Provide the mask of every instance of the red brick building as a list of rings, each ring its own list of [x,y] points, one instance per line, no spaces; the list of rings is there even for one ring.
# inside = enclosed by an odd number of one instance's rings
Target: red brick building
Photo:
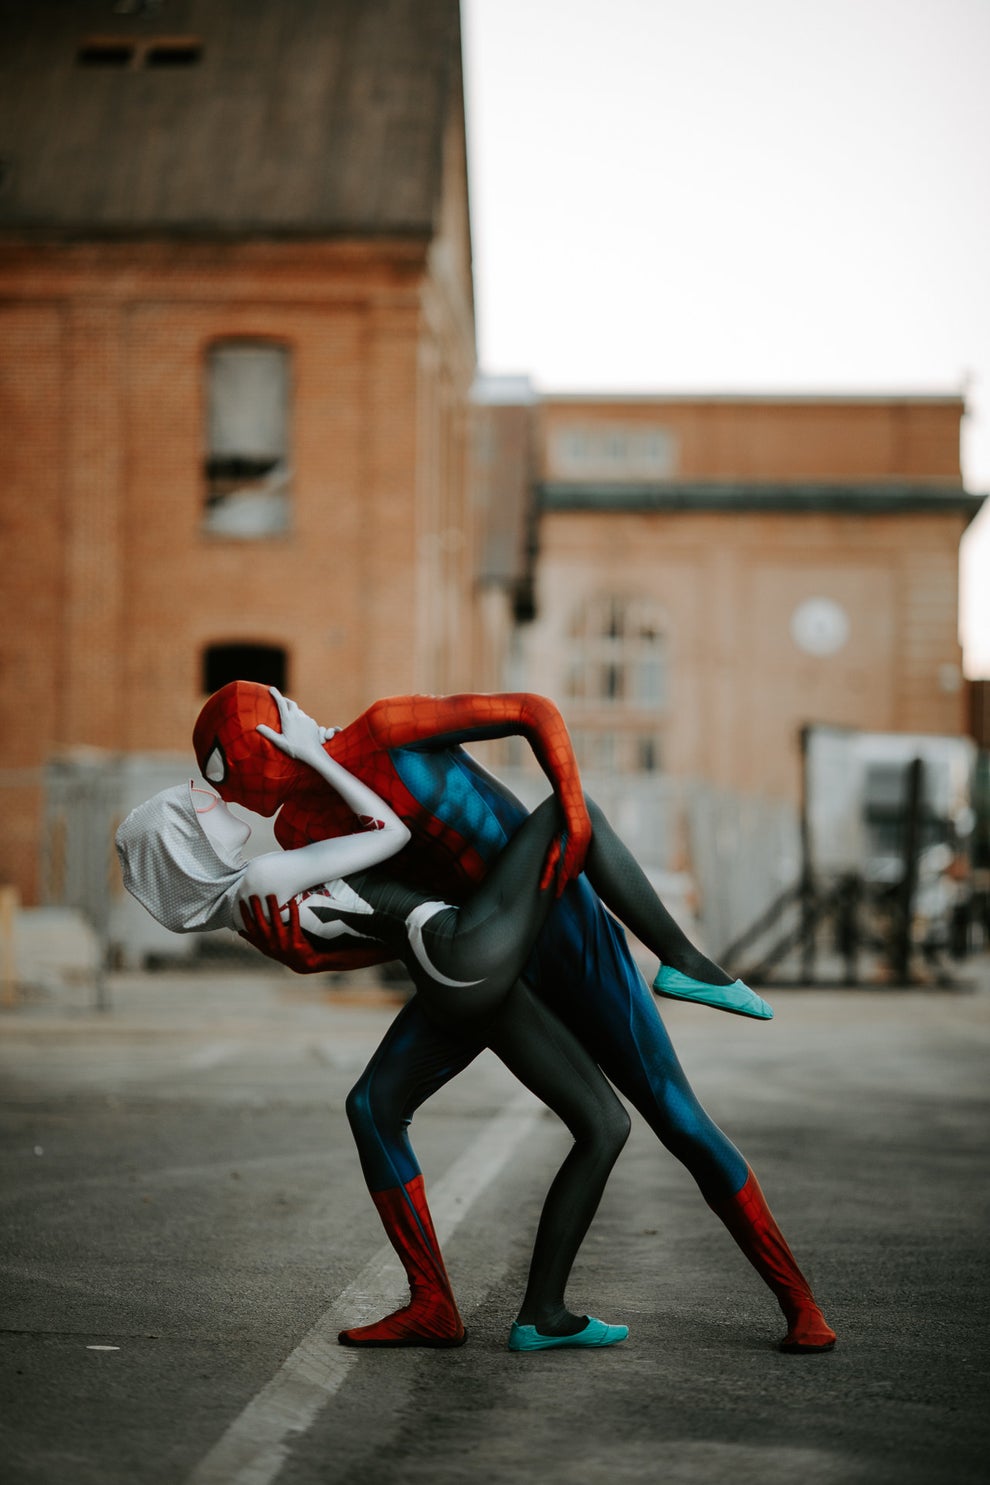
[[[185,749],[202,696],[235,673],[281,682],[329,722],[390,691],[477,686],[474,586],[477,544],[467,486],[467,414],[475,351],[458,0],[180,0],[130,8],[83,0],[71,6],[5,7],[0,24],[0,466],[3,545],[0,704],[6,778],[0,876],[33,895],[41,763],[59,750],[86,745],[118,751]]]
[[[659,772],[742,794],[797,801],[800,785],[799,731],[803,724],[825,723],[878,731],[964,734],[968,724],[958,633],[958,554],[960,538],[982,501],[962,488],[958,446],[963,400],[952,397],[526,397],[496,381],[478,409],[481,476],[514,500],[520,479],[529,484],[535,512],[529,569],[534,585],[515,589],[536,617],[519,631],[515,681],[560,699],[584,768],[599,775]]]

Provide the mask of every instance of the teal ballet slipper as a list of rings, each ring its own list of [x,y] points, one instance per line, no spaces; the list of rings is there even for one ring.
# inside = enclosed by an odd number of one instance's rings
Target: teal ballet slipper
[[[624,1341],[628,1335],[628,1327],[621,1325],[611,1325],[590,1316],[587,1324],[582,1330],[572,1335],[552,1336],[540,1334],[535,1326],[512,1323],[508,1345],[508,1350],[519,1352],[561,1348],[589,1347],[594,1348],[606,1347]]]
[[[653,983],[654,992],[667,998],[690,1001],[735,1014],[766,1020],[773,1018],[773,1011],[768,1003],[738,979],[728,985],[718,986],[698,981],[665,964],[660,969]]]

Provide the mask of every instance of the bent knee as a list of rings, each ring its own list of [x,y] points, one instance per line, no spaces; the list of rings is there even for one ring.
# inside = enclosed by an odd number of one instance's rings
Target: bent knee
[[[614,1097],[597,1109],[588,1133],[589,1141],[597,1147],[603,1156],[613,1160],[618,1157],[628,1138],[631,1128],[631,1120],[624,1106],[618,1099]]]
[[[625,1144],[631,1131],[631,1119],[624,1105],[617,1098],[607,1118],[606,1125],[608,1134],[617,1151],[621,1150]]]
[[[388,1084],[380,1079],[373,1080],[364,1075],[347,1095],[345,1101],[345,1111],[352,1132],[357,1136],[370,1127],[380,1130],[402,1126],[406,1122],[400,1099],[390,1094]]]
[[[345,1112],[352,1131],[356,1131],[365,1124],[373,1119],[370,1094],[370,1090],[365,1080],[363,1079],[348,1092],[345,1101]]]

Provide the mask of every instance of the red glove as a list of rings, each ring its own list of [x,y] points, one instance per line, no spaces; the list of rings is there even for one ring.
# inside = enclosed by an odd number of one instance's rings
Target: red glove
[[[240,909],[245,928],[239,935],[265,955],[285,965],[298,973],[311,973],[354,969],[385,962],[390,956],[380,947],[373,949],[338,949],[332,952],[322,952],[313,948],[300,927],[298,902],[293,899],[288,904],[288,922],[283,921],[276,897],[271,895],[266,898],[264,907],[259,896],[250,897],[249,904],[241,904]]]

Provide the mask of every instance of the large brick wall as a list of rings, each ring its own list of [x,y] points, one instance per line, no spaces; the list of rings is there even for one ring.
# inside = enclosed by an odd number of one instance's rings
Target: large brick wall
[[[453,316],[451,288],[434,286],[423,245],[207,245],[150,243],[0,248],[4,436],[0,443],[5,559],[1,583],[6,623],[0,627],[0,704],[7,766],[30,771],[60,749],[84,745],[129,751],[184,749],[202,698],[202,655],[208,644],[254,641],[286,648],[291,692],[328,722],[345,720],[380,694],[469,683],[474,643],[469,561],[473,546],[463,453],[464,410],[473,368],[473,330]],[[276,341],[292,352],[290,521],[286,533],[244,540],[204,530],[205,360],[211,343],[231,337]],[[35,890],[38,782],[27,774],[7,781],[0,879],[16,881],[30,900]]]

